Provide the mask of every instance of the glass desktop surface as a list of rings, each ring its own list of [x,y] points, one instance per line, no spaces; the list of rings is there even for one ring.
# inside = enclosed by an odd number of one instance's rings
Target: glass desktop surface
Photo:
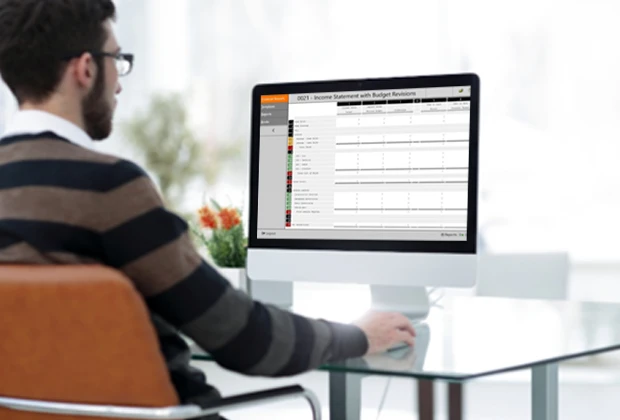
[[[332,372],[343,372],[406,377],[460,382],[475,378],[524,369],[538,365],[589,357],[601,353],[608,353],[604,357],[614,364],[620,363],[620,355],[613,351],[620,349],[620,304],[565,301],[552,301],[478,297],[446,297],[432,308],[426,320],[419,327],[415,347],[391,351],[377,355],[326,363],[319,369]],[[192,357],[196,360],[211,360],[210,356],[198,350]]]

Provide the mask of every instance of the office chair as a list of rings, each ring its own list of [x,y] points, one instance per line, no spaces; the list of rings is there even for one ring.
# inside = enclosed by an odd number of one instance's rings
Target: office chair
[[[103,266],[14,266],[0,265],[0,417],[15,420],[103,419],[112,418],[139,419],[189,419],[220,413],[228,410],[294,398],[304,398],[310,405],[314,419],[320,419],[321,413],[318,400],[312,392],[297,385],[223,398],[210,406],[181,405],[171,382],[146,306],[130,281],[119,272]]]

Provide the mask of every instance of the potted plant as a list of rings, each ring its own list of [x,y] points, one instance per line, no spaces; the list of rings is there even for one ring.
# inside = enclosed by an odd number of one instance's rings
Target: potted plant
[[[215,200],[211,200],[212,206],[205,205],[198,210],[198,226],[194,226],[193,230],[199,242],[206,247],[208,257],[225,277],[235,286],[247,291],[246,271],[245,271],[247,251],[247,239],[245,235],[240,211],[233,207],[222,207]]]

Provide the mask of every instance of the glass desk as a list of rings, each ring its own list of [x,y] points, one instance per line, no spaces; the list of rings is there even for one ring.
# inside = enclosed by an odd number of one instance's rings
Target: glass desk
[[[502,373],[526,369],[531,370],[532,420],[558,420],[558,362],[620,350],[620,304],[533,300],[475,297],[446,297],[434,308],[419,329],[415,347],[397,350],[383,354],[331,363],[321,366],[320,370],[329,371],[330,401],[330,420],[359,420],[361,407],[361,380],[363,376],[376,375],[405,377],[418,380],[418,408],[420,420],[433,419],[433,381],[448,382],[448,398],[449,420],[455,420],[463,418],[463,385],[469,380]],[[211,360],[207,354],[194,353],[194,359]],[[620,356],[610,353],[609,358],[615,358],[620,369]]]

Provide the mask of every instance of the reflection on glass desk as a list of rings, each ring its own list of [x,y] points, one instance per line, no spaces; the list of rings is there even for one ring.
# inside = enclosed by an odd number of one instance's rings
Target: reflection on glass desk
[[[399,376],[431,381],[437,380],[460,384],[472,379],[511,371],[532,369],[532,415],[534,419],[557,419],[557,363],[600,353],[611,353],[605,356],[620,368],[620,357],[611,351],[620,349],[620,304],[474,297],[447,297],[441,301],[439,306],[433,308],[425,322],[426,331],[420,335],[413,349],[403,349],[357,359],[352,359],[325,364],[320,369],[330,372],[330,388],[341,387],[330,391],[333,399],[343,399],[342,407],[334,407],[335,401],[331,401],[332,419],[355,419],[357,412],[354,393],[356,387],[345,381],[342,375],[360,376],[351,374]],[[209,359],[207,355],[195,354],[195,359]],[[451,406],[460,402],[449,401]],[[343,388],[346,384],[354,390]]]

